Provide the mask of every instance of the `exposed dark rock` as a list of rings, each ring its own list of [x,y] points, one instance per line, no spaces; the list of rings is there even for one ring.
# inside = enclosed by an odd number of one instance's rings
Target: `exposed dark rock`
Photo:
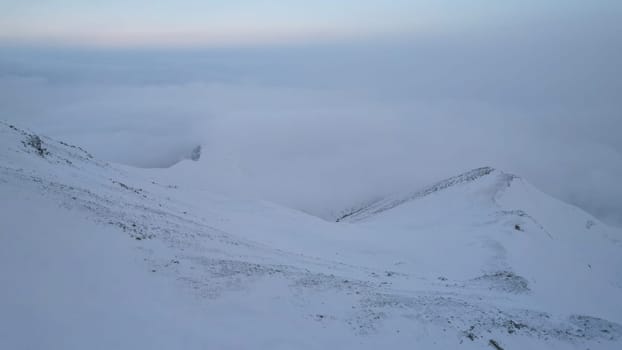
[[[194,161],[198,161],[200,159],[201,155],[202,149],[201,145],[197,145],[192,151],[190,155],[190,159]]]
[[[489,341],[489,345],[493,347],[497,350],[504,350],[504,348],[500,346],[498,342],[493,339],[490,339]]]
[[[32,134],[33,135],[29,135],[26,141],[24,141],[24,145],[27,146],[32,147],[36,152],[39,156],[44,157],[49,154],[48,150],[43,146],[43,142],[39,136]]]

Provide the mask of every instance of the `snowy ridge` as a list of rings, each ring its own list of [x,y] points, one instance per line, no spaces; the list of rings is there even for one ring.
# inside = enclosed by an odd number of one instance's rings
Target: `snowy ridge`
[[[367,218],[391,209],[415,199],[423,197],[448,188],[457,185],[474,181],[495,171],[495,169],[490,167],[481,167],[447,179],[438,182],[421,190],[405,195],[397,195],[381,199],[356,209],[338,218],[336,222],[354,222],[363,220]]]
[[[492,341],[505,349],[536,348],[619,349],[622,344],[622,309],[617,301],[622,289],[622,250],[618,233],[580,210],[549,197],[522,180],[490,168],[480,168],[440,182],[415,193],[384,200],[351,217],[372,218],[354,226],[329,223],[297,211],[267,203],[226,199],[159,180],[159,170],[138,170],[96,160],[82,149],[0,122],[0,248],[0,274],[6,287],[0,293],[0,310],[17,310],[0,314],[0,330],[23,324],[23,332],[51,333],[50,338],[29,347],[118,348],[119,343],[93,343],[91,338],[70,347],[62,342],[68,335],[46,311],[66,298],[82,300],[79,275],[64,259],[87,249],[94,238],[103,257],[89,258],[92,254],[86,252],[79,262],[89,262],[102,289],[118,283],[115,278],[126,270],[136,271],[122,288],[131,288],[146,298],[164,288],[171,296],[156,294],[151,305],[131,307],[104,293],[87,297],[113,314],[108,322],[99,314],[93,315],[114,337],[125,330],[115,328],[115,320],[145,314],[153,323],[162,318],[165,329],[148,334],[144,320],[130,324],[132,332],[146,335],[121,348],[169,348],[185,344],[190,348],[302,348],[342,347],[347,348],[411,348],[414,344],[427,349],[487,349]],[[33,291],[61,288],[59,299],[49,296],[36,318],[20,309],[18,305],[36,305],[42,298]],[[20,269],[30,264],[31,254],[37,267],[41,255],[62,263],[58,271]],[[0,348],[25,348],[20,332],[0,333]],[[88,333],[92,319],[84,316],[67,327]],[[181,301],[189,310],[170,321],[168,314]],[[31,230],[25,222],[35,211],[40,225]],[[123,262],[107,278],[105,267],[118,260]],[[151,288],[154,279],[163,281],[163,287]],[[118,245],[132,257],[123,260]],[[164,314],[150,315],[152,309],[168,310]],[[67,319],[62,308],[57,317]],[[56,244],[40,245],[43,239]],[[240,329],[248,336],[239,338]]]
[[[2,121],[0,121],[0,131],[5,141],[4,145],[7,151],[18,152],[24,152],[37,155],[40,157],[56,162],[57,164],[64,163],[68,165],[73,165],[72,161],[85,162],[94,162],[104,166],[106,163],[98,163],[91,154],[79,146],[71,145],[61,141],[57,141],[47,137],[38,135]],[[8,161],[7,154],[3,154],[4,158]],[[17,148],[20,143],[23,147]]]

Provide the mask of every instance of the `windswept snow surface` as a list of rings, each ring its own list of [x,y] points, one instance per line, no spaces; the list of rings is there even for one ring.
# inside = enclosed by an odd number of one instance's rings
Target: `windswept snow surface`
[[[356,209],[334,224],[272,203],[225,198],[174,181],[179,173],[187,176],[196,162],[184,161],[170,169],[133,169],[96,160],[84,150],[0,122],[0,349],[319,349],[334,348],[375,349],[381,347],[400,349],[482,349],[496,346],[505,349],[622,349],[622,234],[575,207],[551,198],[515,176],[490,168],[479,168],[406,195],[392,196]]]

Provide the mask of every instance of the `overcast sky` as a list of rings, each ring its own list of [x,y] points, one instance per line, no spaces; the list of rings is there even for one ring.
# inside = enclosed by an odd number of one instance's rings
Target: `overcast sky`
[[[190,0],[168,1],[136,0],[1,0],[0,5],[0,38],[8,42],[18,42],[118,46],[175,46],[261,44],[272,42],[370,37],[386,35],[426,35],[476,29],[485,30],[510,23],[528,24],[534,21],[563,21],[582,16],[591,17],[595,21],[601,16],[620,11],[619,0],[586,0],[509,0],[503,1],[481,0],[422,0],[339,0]]]
[[[490,165],[521,175],[544,191],[583,208],[612,224],[622,225],[622,66],[622,7],[619,1],[400,1],[170,1],[0,1],[0,118],[82,145],[104,159],[140,166],[168,166],[183,157],[197,144],[204,144],[205,167],[197,177],[206,187],[229,194],[264,198],[324,216],[349,205],[391,192],[409,190],[474,167]]]

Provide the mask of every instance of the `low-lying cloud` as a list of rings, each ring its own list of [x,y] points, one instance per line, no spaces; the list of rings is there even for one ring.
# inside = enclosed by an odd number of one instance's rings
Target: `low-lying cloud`
[[[0,118],[82,145],[104,159],[144,167],[166,167],[187,156],[198,143],[204,146],[202,169],[195,176],[197,186],[226,194],[267,199],[326,217],[341,209],[387,193],[414,189],[444,177],[487,164],[523,176],[544,191],[583,208],[610,223],[622,224],[622,163],[621,81],[615,72],[622,52],[619,44],[594,43],[589,32],[583,40],[513,36],[513,43],[493,38],[476,37],[466,41],[442,39],[378,44],[365,43],[303,47],[233,50],[111,52],[39,49],[3,49],[0,61]]]

